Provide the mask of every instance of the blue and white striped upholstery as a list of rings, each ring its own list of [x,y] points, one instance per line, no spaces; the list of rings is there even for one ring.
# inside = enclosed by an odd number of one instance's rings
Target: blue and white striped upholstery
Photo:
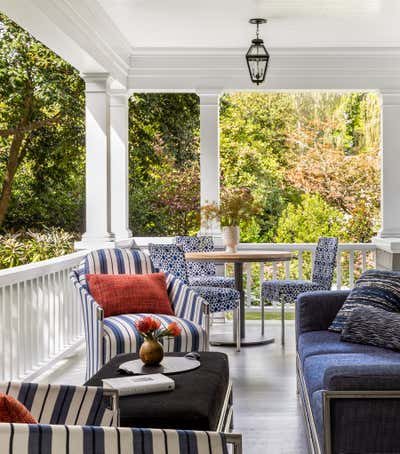
[[[90,294],[85,278],[85,274],[142,274],[155,272],[149,256],[141,251],[129,249],[101,249],[88,254],[77,269],[71,273],[71,278],[79,293],[82,305],[85,332],[87,356],[87,366],[86,377],[90,378],[104,363],[117,353],[137,352],[140,347],[137,330],[134,324],[134,319],[144,314],[114,316],[103,319],[103,311]],[[166,345],[167,351],[180,351],[207,350],[207,333],[202,326],[204,321],[204,314],[208,312],[208,305],[206,301],[173,276],[167,274],[167,289],[175,315],[167,318],[172,321],[176,321],[182,328],[181,334],[174,342],[170,342]],[[168,319],[163,316],[163,323]]]
[[[235,288],[235,282],[234,278],[216,275],[216,265],[212,262],[199,262],[187,261],[187,273],[190,286],[200,286],[204,287],[208,286],[213,287],[220,287]],[[190,252],[210,252],[214,250],[213,238],[210,236],[177,236],[175,239],[175,243],[182,248],[185,253]]]
[[[138,351],[143,341],[135,326],[135,321],[145,316],[149,316],[160,321],[164,328],[171,322],[176,322],[181,329],[181,335],[174,338],[170,338],[164,337],[161,341],[165,352],[181,352],[202,351],[206,350],[206,338],[204,330],[198,325],[189,320],[173,316],[149,314],[127,314],[108,317],[104,319],[103,355],[103,363],[105,363],[118,354]]]
[[[263,282],[262,285],[261,297],[263,301],[279,301],[283,303],[294,303],[300,293],[312,291],[330,290],[331,288],[336,261],[338,242],[337,238],[324,237],[319,239],[315,254],[312,281],[290,280],[272,280]]]
[[[182,430],[144,429],[107,427],[79,426],[32,424],[14,424],[0,423],[0,442],[1,452],[9,454],[228,454],[227,442],[224,434],[216,432],[206,432]]]
[[[110,392],[99,387],[72,386],[66,385],[49,385],[34,383],[6,382],[8,383],[0,383],[0,393],[10,395],[22,403],[31,413],[40,424],[61,424],[103,426],[117,426],[118,422],[118,412],[116,404],[113,406],[111,401]]]
[[[189,281],[186,267],[186,263],[184,251],[180,246],[171,244],[149,244],[150,257],[156,268],[174,275],[187,282]],[[232,288],[226,288],[203,286],[190,286],[191,289],[207,301],[209,305],[209,309],[210,313],[229,311],[234,310],[238,307],[240,295],[238,291]]]

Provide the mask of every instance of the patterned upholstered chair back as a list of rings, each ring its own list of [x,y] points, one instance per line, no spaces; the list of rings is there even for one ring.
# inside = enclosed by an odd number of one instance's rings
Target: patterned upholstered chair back
[[[214,245],[212,236],[176,236],[175,239],[175,243],[182,248],[184,252],[210,252],[214,250]],[[189,277],[208,276],[216,276],[216,267],[214,263],[210,262],[195,262],[187,261],[187,271]]]
[[[165,272],[168,272],[186,284],[189,284],[187,265],[183,249],[179,246],[174,244],[154,244],[150,243],[149,248],[150,256],[155,268]]]
[[[318,242],[315,254],[313,270],[312,281],[321,285],[327,290],[331,289],[336,261],[338,245],[338,239],[333,237],[321,237]]]
[[[115,248],[111,249],[100,249],[89,253],[80,264],[78,272],[79,272],[79,281],[81,285],[87,288],[86,277],[87,274],[145,274],[152,273],[155,271],[149,255],[139,250],[133,249],[122,249]]]

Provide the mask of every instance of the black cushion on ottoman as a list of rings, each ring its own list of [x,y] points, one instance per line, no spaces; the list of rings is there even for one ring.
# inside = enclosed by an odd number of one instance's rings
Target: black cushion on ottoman
[[[229,367],[227,355],[217,352],[200,352],[200,358],[201,366],[193,371],[167,375],[175,381],[175,390],[171,392],[126,396],[119,398],[120,414],[120,426],[125,427],[136,427],[205,430],[216,430],[229,382]],[[85,385],[90,386],[102,386],[102,379],[121,376],[118,370],[120,364],[138,358],[137,354],[130,353],[116,356],[93,376]],[[166,356],[185,356],[185,353],[167,353]]]

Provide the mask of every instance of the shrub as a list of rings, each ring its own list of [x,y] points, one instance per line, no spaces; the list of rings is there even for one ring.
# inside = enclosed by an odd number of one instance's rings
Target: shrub
[[[7,233],[0,236],[0,268],[8,268],[33,262],[36,262],[67,254],[73,252],[73,243],[75,238],[74,234],[65,231],[59,228],[52,227],[50,228],[45,228],[41,231],[22,231],[14,233]]]

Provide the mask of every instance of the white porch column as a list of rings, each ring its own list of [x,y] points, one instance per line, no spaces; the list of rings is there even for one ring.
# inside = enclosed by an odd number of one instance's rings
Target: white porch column
[[[117,90],[110,91],[110,157],[111,195],[111,228],[119,245],[124,244],[125,240],[129,245],[132,234],[129,228],[129,202],[128,163],[129,155],[128,138],[129,116],[129,95],[127,91]]]
[[[399,174],[400,160],[400,90],[381,90],[381,154],[381,218],[382,226],[378,236],[374,241],[378,245],[377,260],[377,266],[381,268],[392,269],[400,269],[400,178]]]
[[[200,100],[200,200],[202,206],[208,203],[220,203],[220,162],[219,139],[219,91],[213,90],[202,90],[197,92]],[[203,224],[201,229],[203,233],[208,233],[219,237],[221,233],[220,223],[215,221],[207,229]]]
[[[114,246],[114,235],[111,230],[110,194],[110,107],[108,90],[109,86],[109,74],[105,73],[83,74],[86,85],[86,200],[86,231],[83,235],[81,241],[75,244],[76,249],[89,249]]]

